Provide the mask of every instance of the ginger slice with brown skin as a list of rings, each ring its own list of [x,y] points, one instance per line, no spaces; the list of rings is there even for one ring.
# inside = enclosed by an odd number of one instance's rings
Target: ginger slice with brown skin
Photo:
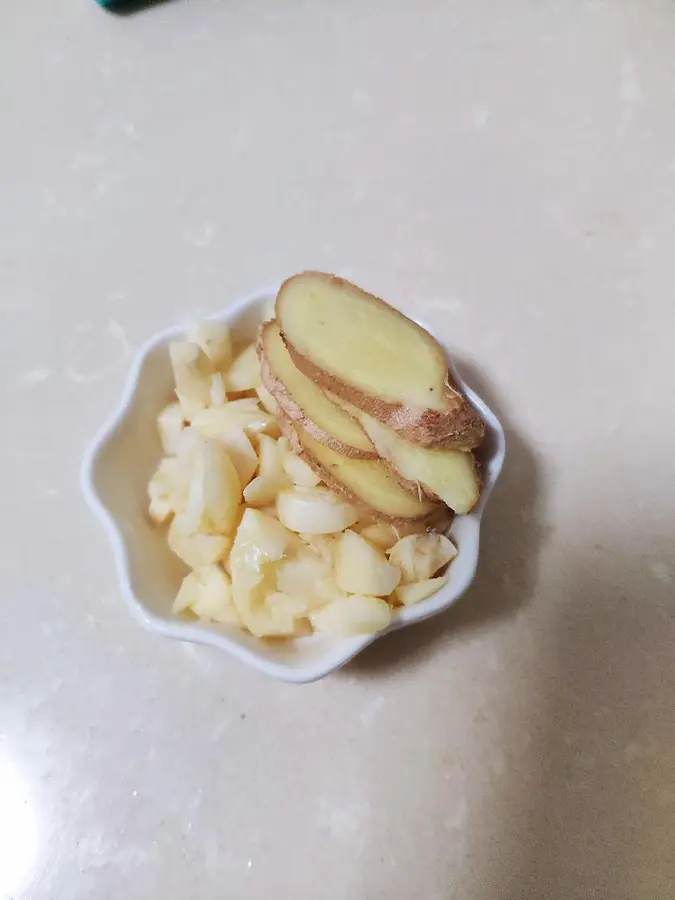
[[[447,361],[442,347],[424,329],[382,300],[335,276],[316,272],[306,272],[289,278],[278,291],[275,308],[283,339],[297,368],[318,385],[391,427],[403,437],[422,446],[440,446],[457,449],[471,449],[480,444],[484,434],[484,423],[462,394],[449,382]]]

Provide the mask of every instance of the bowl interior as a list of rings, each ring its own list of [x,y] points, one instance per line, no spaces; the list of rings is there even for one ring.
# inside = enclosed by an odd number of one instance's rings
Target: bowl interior
[[[96,438],[83,468],[83,489],[89,502],[105,523],[114,551],[122,589],[134,613],[145,625],[170,637],[215,645],[274,676],[291,681],[309,681],[321,676],[347,661],[375,638],[371,635],[339,640],[319,635],[291,640],[261,640],[230,626],[186,620],[171,613],[172,602],[188,568],[168,550],[165,530],[152,525],[147,515],[147,485],[162,453],[155,422],[158,412],[173,399],[173,380],[167,345],[184,334],[183,327],[175,327],[160,334],[142,348],[130,375],[120,409]],[[487,439],[481,451],[484,485],[481,501],[472,514],[457,517],[449,533],[460,550],[451,567],[449,581],[437,594],[420,604],[397,612],[391,629],[424,619],[448,607],[465,591],[474,577],[478,556],[480,518],[504,459],[504,436],[500,423],[479,397],[453,373],[487,423]],[[275,293],[272,289],[249,297],[214,318],[230,322],[236,342],[246,343],[254,339],[259,323],[266,318]]]

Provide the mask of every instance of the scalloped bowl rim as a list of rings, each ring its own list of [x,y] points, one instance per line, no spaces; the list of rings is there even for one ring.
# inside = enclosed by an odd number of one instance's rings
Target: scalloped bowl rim
[[[465,593],[473,581],[478,563],[481,519],[491,493],[502,469],[506,450],[504,429],[496,415],[450,364],[452,373],[461,388],[486,421],[492,445],[488,458],[483,461],[483,487],[479,503],[469,514],[456,517],[450,532],[451,536],[457,521],[469,526],[459,545],[459,554],[471,554],[472,558],[460,583],[454,585],[450,581],[428,600],[398,612],[388,629],[378,633],[331,641],[322,655],[306,664],[291,666],[273,659],[262,641],[256,648],[239,643],[215,625],[198,621],[166,620],[154,614],[133,589],[130,556],[122,530],[113,512],[102,499],[96,483],[96,464],[99,456],[122,426],[141,384],[141,375],[146,358],[159,347],[185,335],[185,325],[177,324],[157,332],[139,348],[131,365],[120,400],[114,412],[98,431],[85,453],[80,473],[80,484],[86,503],[103,525],[112,548],[115,568],[122,594],[134,616],[147,629],[174,639],[213,646],[268,675],[287,682],[306,683],[319,679],[344,665],[375,640],[394,630],[416,623],[445,611]],[[230,322],[245,313],[268,304],[276,294],[278,284],[246,295],[208,318],[212,320]],[[414,319],[432,334],[445,347],[444,342],[422,321]],[[315,640],[311,637],[296,640],[304,641]]]

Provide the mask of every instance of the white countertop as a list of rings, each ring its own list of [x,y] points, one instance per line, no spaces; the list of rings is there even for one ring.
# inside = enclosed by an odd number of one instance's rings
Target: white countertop
[[[675,8],[665,0],[645,0],[307,3],[173,0],[138,15],[116,18],[86,0],[24,1],[0,9],[0,372],[6,417],[0,449],[0,580],[5,610],[0,648],[0,900],[185,900],[379,900],[631,900],[671,898],[675,879],[675,613],[673,360],[675,320]],[[456,348],[462,369],[510,428],[508,465],[486,516],[482,566],[476,585],[450,614],[380,641],[343,672],[306,688],[277,684],[205,648],[178,645],[141,631],[120,599],[104,534],[81,501],[76,479],[83,449],[119,397],[132,351],[153,332],[306,267],[337,271],[428,321]]]

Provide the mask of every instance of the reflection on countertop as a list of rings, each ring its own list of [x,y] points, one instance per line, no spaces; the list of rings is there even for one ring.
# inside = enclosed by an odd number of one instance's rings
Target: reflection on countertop
[[[20,896],[32,879],[38,852],[38,819],[34,793],[32,786],[20,767],[7,753],[4,747],[0,747],[0,900],[11,900]]]

